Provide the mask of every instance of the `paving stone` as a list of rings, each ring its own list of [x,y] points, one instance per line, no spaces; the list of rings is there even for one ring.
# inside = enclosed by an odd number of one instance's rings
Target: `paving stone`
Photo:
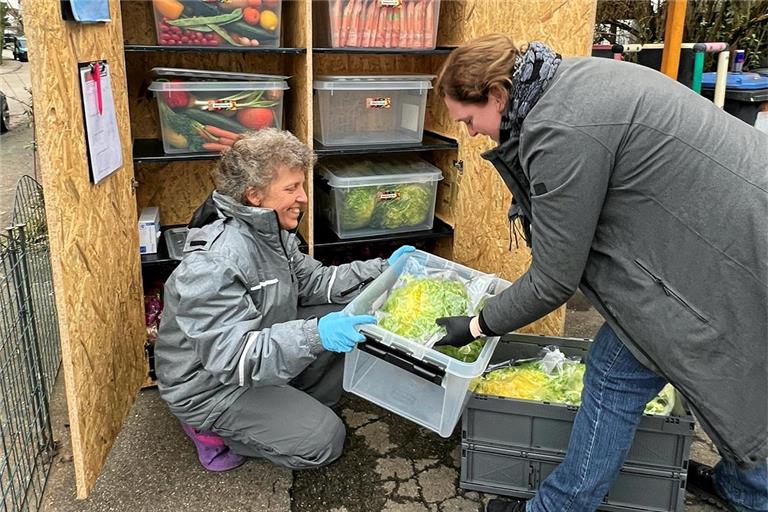
[[[403,482],[399,485],[397,493],[399,497],[400,496],[410,498],[419,498],[419,489],[417,480],[411,479]]]
[[[422,490],[422,495],[427,503],[441,502],[455,496],[457,491],[457,473],[455,469],[443,466],[438,466],[427,470],[417,475],[418,480]]]
[[[392,458],[385,458],[377,460],[375,471],[384,480],[394,479],[405,480],[412,478],[414,474],[413,465],[408,459],[394,457]]]
[[[479,502],[481,498],[479,493],[474,491],[469,491],[464,493],[464,497],[471,500],[477,501]]]
[[[429,510],[426,506],[421,503],[417,502],[411,502],[399,503],[391,500],[387,500],[381,512],[426,512]]]
[[[432,466],[438,463],[438,459],[422,459],[414,461],[414,466],[417,472],[419,472],[430,466]]]
[[[384,494],[387,495],[391,495],[395,489],[397,485],[398,484],[394,481],[388,481],[383,483],[383,487],[385,492]]]
[[[355,433],[365,438],[366,444],[373,450],[382,455],[385,454],[398,445],[391,444],[389,437],[389,428],[388,424],[382,421],[376,421],[360,428]]]
[[[357,411],[350,409],[343,409],[342,415],[346,423],[350,428],[355,429],[373,421],[378,419],[377,415],[369,413]]]
[[[463,497],[456,497],[445,501],[440,506],[440,510],[443,512],[478,512],[481,506],[478,502],[467,499]]]

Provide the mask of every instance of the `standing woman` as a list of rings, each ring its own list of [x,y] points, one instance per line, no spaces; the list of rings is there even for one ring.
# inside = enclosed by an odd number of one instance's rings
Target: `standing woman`
[[[713,468],[690,461],[687,487],[733,511],[768,511],[768,177],[768,136],[728,114],[684,86],[649,68],[607,59],[564,58],[540,42],[519,50],[508,36],[498,34],[481,37],[451,52],[436,85],[452,119],[465,124],[470,135],[488,135],[499,145],[482,155],[494,165],[514,197],[509,222],[520,221],[533,258],[529,270],[509,288],[489,301],[478,316],[439,318],[448,331],[441,343],[462,346],[478,336],[511,332],[536,320],[562,305],[579,287],[605,320],[588,354],[584,388],[566,456],[529,502],[492,500],[488,511],[587,512],[596,509],[620,471],[646,403],[669,381],[687,398],[699,422],[718,447],[723,459]]]

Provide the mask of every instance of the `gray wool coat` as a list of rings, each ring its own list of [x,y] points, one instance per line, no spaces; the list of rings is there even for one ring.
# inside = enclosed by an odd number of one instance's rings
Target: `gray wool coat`
[[[687,398],[702,425],[726,458],[749,465],[768,457],[768,136],[720,109],[682,85],[649,68],[605,59],[565,58],[544,94],[525,119],[520,133],[484,155],[496,167],[517,200],[519,211],[531,220],[533,260],[529,270],[509,288],[486,304],[481,318],[494,332],[509,332],[534,321],[564,303],[579,287],[637,359],[667,379]]]

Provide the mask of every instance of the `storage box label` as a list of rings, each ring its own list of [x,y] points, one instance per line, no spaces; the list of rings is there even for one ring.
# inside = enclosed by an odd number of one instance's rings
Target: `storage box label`
[[[401,0],[380,0],[380,5],[386,7],[400,7],[402,4]]]
[[[377,193],[377,201],[385,201],[396,200],[400,198],[400,191],[381,191]]]
[[[233,110],[237,110],[237,102],[234,100],[209,100],[205,106],[204,110],[213,111],[221,111],[223,110],[228,111]]]
[[[390,97],[377,98],[370,97],[366,99],[366,108],[371,109],[390,109],[392,105],[392,101]]]

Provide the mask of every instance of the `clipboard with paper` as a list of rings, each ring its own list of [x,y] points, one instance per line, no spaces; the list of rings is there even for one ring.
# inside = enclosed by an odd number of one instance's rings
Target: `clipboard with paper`
[[[109,68],[108,63],[104,60],[79,64],[79,73],[85,132],[86,150],[91,180],[96,184],[123,166],[123,152],[117,122]]]

